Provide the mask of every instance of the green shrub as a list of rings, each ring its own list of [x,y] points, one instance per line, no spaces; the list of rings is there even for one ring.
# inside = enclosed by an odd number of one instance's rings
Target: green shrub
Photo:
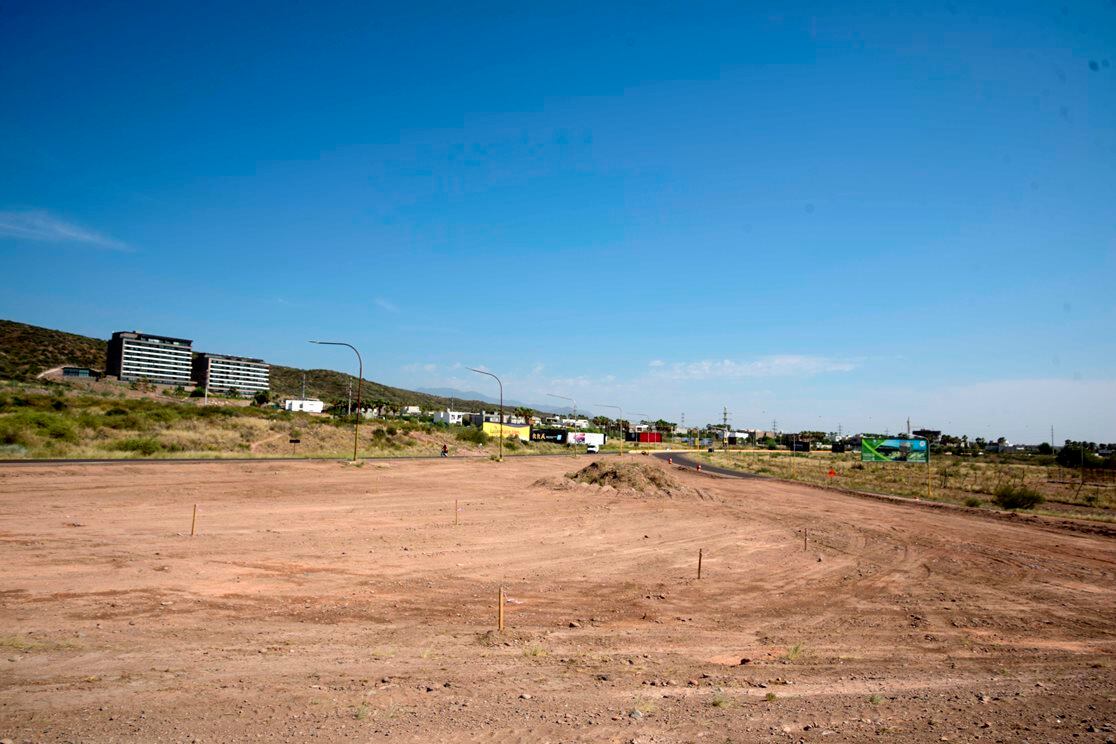
[[[964,505],[968,507],[979,507],[983,504],[983,500],[973,496],[969,496],[964,501]]]
[[[109,444],[108,449],[116,451],[134,452],[145,456],[149,456],[165,449],[163,444],[153,437],[136,437],[118,440]]]
[[[995,489],[993,500],[1000,508],[1013,510],[1018,509],[1030,509],[1040,504],[1045,500],[1041,493],[1031,488],[1021,485],[1003,485]]]
[[[487,443],[489,439],[489,435],[480,428],[472,427],[466,427],[456,433],[455,436],[458,440],[483,445]]]
[[[388,426],[386,429],[386,434],[390,437],[394,437],[399,431],[393,426]]]
[[[13,421],[8,418],[0,419],[0,445],[16,447],[27,447],[33,445],[34,441],[29,432],[26,428]]]

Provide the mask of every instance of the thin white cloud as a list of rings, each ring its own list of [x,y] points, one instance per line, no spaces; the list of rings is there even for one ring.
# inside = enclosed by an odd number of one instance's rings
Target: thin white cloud
[[[385,311],[392,313],[399,313],[400,311],[399,307],[387,299],[380,297],[374,298],[374,304]]]
[[[125,251],[132,250],[127,244],[78,225],[64,221],[42,210],[30,210],[28,211],[0,211],[0,238],[5,238],[57,243],[79,243],[110,250]]]
[[[666,363],[662,360],[656,359],[649,362],[648,365],[649,367],[656,368],[663,367]]]
[[[772,355],[749,361],[721,360],[709,360],[653,365],[652,376],[681,380],[734,379],[764,377],[799,377],[830,373],[841,373],[853,371],[857,366],[854,362],[818,356],[800,355]]]

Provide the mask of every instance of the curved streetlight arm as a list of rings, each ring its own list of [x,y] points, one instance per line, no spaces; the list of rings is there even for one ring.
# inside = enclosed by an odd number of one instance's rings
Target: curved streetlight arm
[[[503,436],[505,431],[504,426],[504,411],[502,382],[499,377],[492,373],[487,371],[474,368],[466,368],[471,371],[491,377],[497,381],[499,388],[500,405],[499,414],[500,433],[498,437],[499,458],[502,462]],[[483,419],[482,421],[482,429],[483,427]]]
[[[573,416],[576,420],[577,416],[577,403],[575,399],[570,397],[554,394],[548,393],[547,396],[570,401],[573,405]]]
[[[356,355],[358,359],[358,376],[357,399],[357,415],[354,426],[354,438],[353,461],[357,461],[357,457],[359,437],[359,422],[362,416],[361,397],[363,374],[363,365],[362,358],[356,347],[351,344],[344,342],[313,340],[309,340],[310,343],[320,345],[331,345],[344,346],[350,348]]]

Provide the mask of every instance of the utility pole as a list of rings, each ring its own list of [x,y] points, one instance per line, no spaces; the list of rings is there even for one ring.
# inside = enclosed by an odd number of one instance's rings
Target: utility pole
[[[723,427],[722,431],[723,441],[722,451],[727,452],[728,436],[728,415],[727,406],[723,406]]]
[[[907,419],[907,434],[909,438],[911,434],[910,420],[909,416]]]
[[[304,371],[302,378],[301,399],[304,400],[306,399],[306,395],[305,391],[306,387],[306,375]]]
[[[1050,430],[1050,442],[1052,451],[1053,453],[1054,445],[1054,427],[1055,426],[1051,425]]]

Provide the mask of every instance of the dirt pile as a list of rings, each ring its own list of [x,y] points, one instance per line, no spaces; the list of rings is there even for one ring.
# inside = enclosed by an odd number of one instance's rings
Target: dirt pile
[[[667,498],[693,498],[706,499],[706,494],[699,490],[683,484],[674,475],[657,463],[645,461],[598,460],[574,473],[569,473],[564,477],[565,484],[548,484],[548,485],[568,488],[575,484],[581,484],[648,496]]]

